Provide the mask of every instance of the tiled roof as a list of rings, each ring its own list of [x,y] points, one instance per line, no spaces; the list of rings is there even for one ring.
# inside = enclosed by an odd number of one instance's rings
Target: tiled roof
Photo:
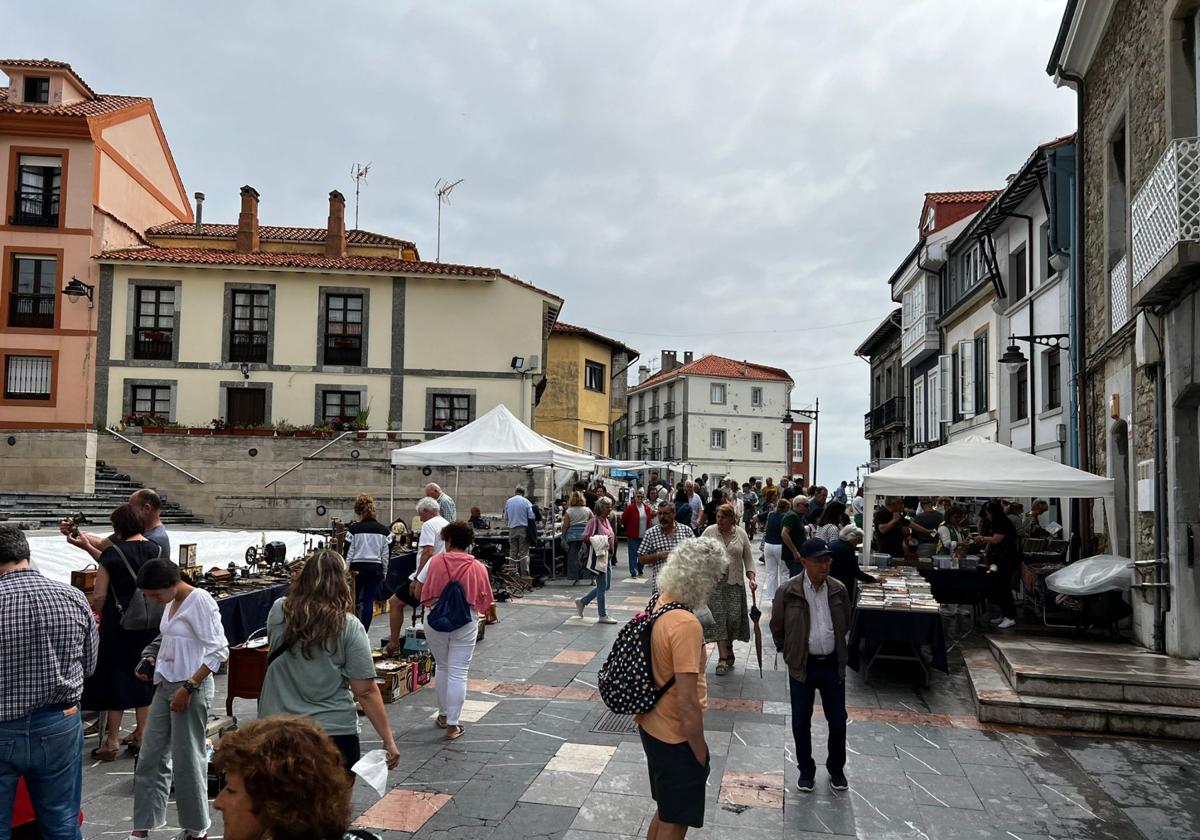
[[[998,190],[989,190],[987,191],[930,192],[926,194],[927,200],[936,203],[979,203],[989,201],[1001,192]]]
[[[556,333],[581,335],[599,342],[607,344],[614,348],[626,351],[629,355],[631,360],[639,355],[638,351],[619,341],[602,335],[587,328],[565,323],[560,320],[555,323],[552,332]]]
[[[740,361],[716,355],[709,354],[669,371],[661,371],[643,382],[631,387],[632,392],[683,375],[691,375],[726,378],[792,382],[790,375],[782,369],[744,361]]]
[[[560,300],[561,298],[493,268],[430,262],[384,257],[328,257],[317,254],[259,252],[251,253],[208,249],[146,247],[103,251],[96,259],[108,262],[150,262],[189,265],[221,265],[289,269],[310,269],[339,272],[357,272],[393,275],[400,274],[440,275],[502,279]]]
[[[28,105],[7,100],[11,89],[3,86],[0,90],[0,112],[31,113],[54,116],[91,117],[104,115],[118,111],[143,103],[152,102],[148,97],[142,97],[100,94],[93,99],[82,100],[72,104],[60,106],[40,105]]]
[[[149,228],[146,233],[151,236],[192,237],[227,239],[236,239],[237,224],[202,224],[200,232],[196,232],[194,223],[170,222]],[[273,226],[259,225],[260,240],[267,241],[321,243],[325,241],[327,230],[322,228]],[[411,242],[364,230],[351,229],[347,231],[347,243],[351,245],[373,245],[415,249],[415,245]]]
[[[47,59],[0,59],[0,68],[9,67],[27,69],[58,70],[64,70],[69,73],[75,83],[91,96],[98,96],[83,79],[73,69],[69,63]]]

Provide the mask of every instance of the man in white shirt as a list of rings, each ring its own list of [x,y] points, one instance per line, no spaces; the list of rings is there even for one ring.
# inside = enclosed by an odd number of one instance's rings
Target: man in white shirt
[[[506,524],[509,530],[510,557],[522,576],[529,576],[530,546],[528,525],[534,518],[533,506],[525,496],[525,488],[517,487],[513,496],[508,499],[505,506],[505,514]]]
[[[431,557],[444,551],[444,542],[441,535],[444,528],[449,524],[448,520],[441,515],[438,501],[430,496],[426,496],[417,503],[416,510],[422,523],[418,543],[418,574],[425,566]]]
[[[799,552],[803,571],[781,586],[774,601],[770,621],[771,634],[788,667],[793,730],[799,774],[798,790],[811,793],[815,786],[815,763],[812,756],[811,723],[815,695],[819,691],[829,731],[827,767],[830,787],[839,792],[849,787],[845,776],[847,715],[845,700],[845,669],[849,656],[847,638],[851,612],[850,598],[843,583],[829,576],[831,554],[824,540],[814,538],[803,541]]]

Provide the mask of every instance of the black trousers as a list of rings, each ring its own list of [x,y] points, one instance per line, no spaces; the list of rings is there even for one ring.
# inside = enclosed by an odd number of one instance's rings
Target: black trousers
[[[824,713],[829,728],[826,768],[832,774],[841,774],[846,764],[847,715],[845,697],[845,684],[840,675],[836,653],[822,658],[809,657],[806,672],[806,679],[802,682],[789,675],[789,685],[792,710],[792,727],[796,750],[797,764],[802,777],[814,777],[816,765],[812,756],[811,721],[815,697],[819,691]]]

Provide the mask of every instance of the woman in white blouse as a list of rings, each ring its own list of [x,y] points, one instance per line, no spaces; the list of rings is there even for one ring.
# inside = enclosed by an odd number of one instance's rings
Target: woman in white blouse
[[[206,724],[214,692],[213,675],[228,657],[228,647],[216,603],[210,594],[181,581],[178,567],[168,560],[151,560],[138,571],[137,585],[152,599],[164,605],[159,638],[146,649],[137,675],[143,679],[153,679],[156,687],[135,775],[133,831],[130,838],[143,838],[166,822],[168,800],[173,776],[180,831],[176,840],[205,839],[210,824],[207,791]]]

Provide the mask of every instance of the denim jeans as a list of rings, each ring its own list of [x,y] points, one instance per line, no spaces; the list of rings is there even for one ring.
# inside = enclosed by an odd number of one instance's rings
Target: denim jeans
[[[596,585],[586,594],[580,599],[585,606],[596,600],[598,608],[598,614],[602,617],[607,615],[605,595],[607,589],[611,587],[611,566],[608,566],[608,573],[602,573],[596,577]]]
[[[829,729],[826,767],[831,774],[842,773],[846,763],[847,712],[845,702],[845,684],[840,675],[836,657],[832,661],[824,663],[809,662],[805,681],[801,682],[788,675],[792,713],[792,725],[798,768],[802,777],[815,775],[815,763],[812,756],[811,723],[815,694],[820,691],[824,715]]]
[[[632,577],[640,574],[641,568],[638,562],[638,554],[641,542],[641,538],[631,538],[627,537],[626,541],[627,545],[629,570]]]
[[[40,711],[28,717],[0,722],[0,837],[10,837],[13,806],[18,779],[23,776],[38,820],[41,836],[47,840],[79,840],[82,836],[79,819],[82,790],[82,757],[84,740],[80,714],[77,706],[72,714],[66,716],[62,710]]]
[[[373,617],[375,601],[379,594],[383,578],[380,570],[373,568],[354,569],[355,593],[356,602],[361,600],[360,613],[360,619],[365,629],[369,630]]]

